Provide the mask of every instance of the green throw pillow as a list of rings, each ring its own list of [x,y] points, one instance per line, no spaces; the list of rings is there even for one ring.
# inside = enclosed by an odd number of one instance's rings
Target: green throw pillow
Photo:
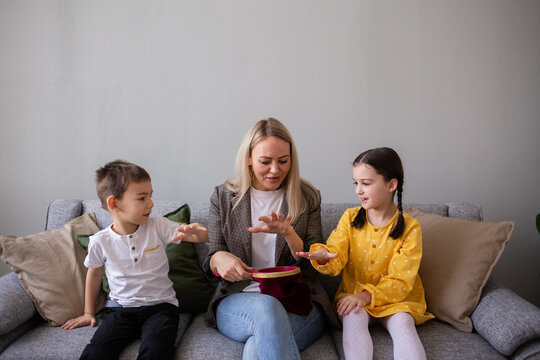
[[[169,263],[170,270],[168,275],[173,283],[173,288],[179,303],[179,312],[205,312],[213,292],[213,289],[206,279],[200,266],[199,266],[197,254],[192,243],[186,242],[182,242],[179,244],[168,244],[166,251]],[[179,208],[172,212],[163,216],[168,219],[177,223],[186,224],[190,224],[190,209],[188,205],[184,204]],[[87,250],[90,235],[77,235],[77,242]],[[108,282],[105,274],[102,281],[102,286],[108,297],[109,289]]]
[[[198,262],[198,258],[192,243],[186,242],[182,242],[179,244],[169,244],[166,250],[170,266],[169,277],[173,283],[173,287],[179,302],[179,307],[181,312],[205,312],[214,290],[207,280]],[[190,224],[190,210],[189,205],[185,204],[169,214],[163,215],[168,219],[177,223]]]

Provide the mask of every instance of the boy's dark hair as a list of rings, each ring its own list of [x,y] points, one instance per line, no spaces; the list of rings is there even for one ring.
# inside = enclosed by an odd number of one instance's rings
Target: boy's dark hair
[[[393,239],[397,239],[402,235],[405,228],[402,205],[402,199],[404,176],[403,166],[400,158],[396,151],[387,147],[381,147],[368,150],[360,154],[353,162],[353,166],[356,166],[362,163],[372,166],[378,174],[382,175],[387,182],[395,178],[398,182],[396,190],[397,194],[397,205],[399,212],[397,223],[390,234]],[[366,210],[362,207],[353,221],[352,225],[357,228],[361,228],[365,224],[366,218]]]
[[[104,209],[108,211],[107,204],[107,198],[112,195],[120,200],[131,183],[138,183],[151,180],[150,176],[146,170],[139,166],[123,160],[116,160],[106,164],[102,167],[96,170],[96,182],[97,194]]]

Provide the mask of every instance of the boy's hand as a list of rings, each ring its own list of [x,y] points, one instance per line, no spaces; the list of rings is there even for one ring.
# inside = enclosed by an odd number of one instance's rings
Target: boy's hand
[[[95,327],[97,323],[97,322],[94,315],[87,314],[83,314],[83,315],[76,318],[71,319],[65,322],[61,327],[66,330],[70,330],[90,325],[91,327]]]
[[[338,314],[342,315],[349,315],[352,310],[356,315],[360,310],[360,309],[372,302],[371,301],[372,296],[368,291],[364,290],[358,294],[349,295],[345,297],[338,301],[337,306],[337,310]]]
[[[203,242],[207,240],[208,236],[208,232],[206,228],[202,225],[198,223],[193,223],[179,228],[176,230],[180,233],[172,238],[172,240],[175,241],[181,240],[184,241],[196,243],[197,242]]]
[[[310,260],[314,260],[318,262],[320,265],[324,265],[331,259],[337,258],[339,254],[335,253],[330,253],[327,249],[323,248],[320,248],[315,251],[311,252],[299,252],[295,253],[300,257],[303,257]]]

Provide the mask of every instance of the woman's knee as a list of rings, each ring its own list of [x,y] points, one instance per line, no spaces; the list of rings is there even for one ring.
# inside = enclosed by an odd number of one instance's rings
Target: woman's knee
[[[221,301],[217,308],[216,317],[218,330],[225,335],[238,341],[245,342],[247,338],[263,330],[271,333],[280,330],[285,322],[288,324],[288,319],[287,314],[280,302],[271,296],[258,294],[233,294]]]
[[[287,313],[282,304],[275,298],[271,296],[262,294],[249,294],[242,293],[231,295],[220,302],[217,308],[218,316],[220,312],[224,315],[233,315],[251,318],[252,320],[256,320],[262,317],[286,317]]]
[[[253,310],[258,314],[262,315],[266,314],[272,317],[287,317],[287,313],[282,304],[275,297],[268,295],[263,294],[259,294],[254,300],[251,305],[253,306]]]

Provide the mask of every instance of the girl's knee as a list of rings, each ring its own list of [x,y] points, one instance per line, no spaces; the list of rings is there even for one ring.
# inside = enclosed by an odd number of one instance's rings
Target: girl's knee
[[[353,322],[357,323],[359,322],[368,324],[369,322],[370,316],[368,312],[363,308],[362,308],[356,313],[352,312],[347,315],[343,315],[343,322]]]
[[[390,316],[389,319],[390,321],[398,323],[403,325],[410,326],[414,326],[414,319],[409,313],[405,312],[400,312]]]

